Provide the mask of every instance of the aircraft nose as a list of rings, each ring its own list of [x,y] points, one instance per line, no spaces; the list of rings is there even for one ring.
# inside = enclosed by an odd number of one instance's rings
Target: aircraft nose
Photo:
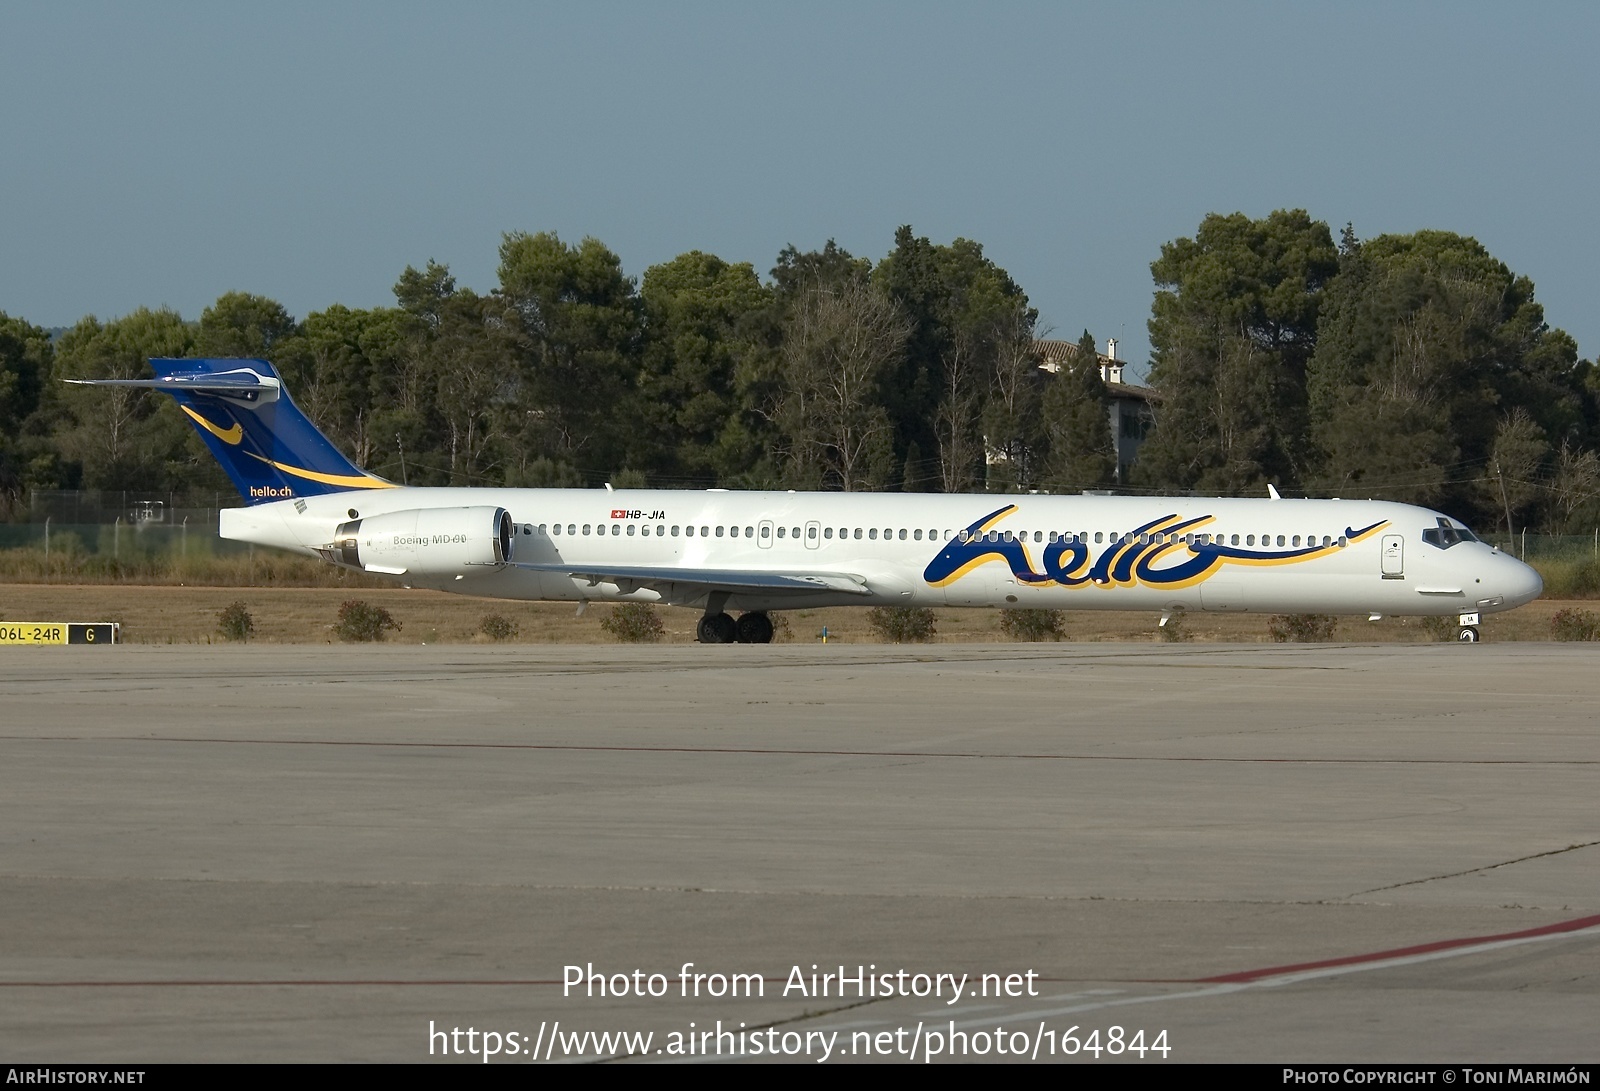
[[[1527,564],[1509,557],[1504,557],[1505,565],[1501,581],[1505,587],[1504,595],[1508,606],[1519,606],[1538,598],[1543,589],[1542,578],[1537,571]]]

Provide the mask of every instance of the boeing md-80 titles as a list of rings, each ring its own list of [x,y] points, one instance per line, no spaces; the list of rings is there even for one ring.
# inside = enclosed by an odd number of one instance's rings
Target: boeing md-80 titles
[[[401,486],[358,469],[297,409],[272,365],[260,359],[153,359],[154,380],[77,380],[87,385],[144,387],[170,394],[231,477],[247,506],[220,512],[221,537],[294,551],[413,586],[502,599],[659,603],[701,610],[697,634],[703,643],[769,643],[774,610],[855,605],[1152,611],[1166,620],[1182,611],[1456,617],[1461,641],[1477,641],[1480,615],[1521,606],[1540,595],[1542,582],[1535,570],[1480,540],[1462,524],[1432,510],[1384,501],[1183,497],[913,494],[423,487]]]

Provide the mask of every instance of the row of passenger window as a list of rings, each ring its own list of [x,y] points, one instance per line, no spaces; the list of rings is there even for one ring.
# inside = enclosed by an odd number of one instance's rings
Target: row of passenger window
[[[608,525],[542,524],[526,528],[524,533],[558,536],[594,535],[599,536],[661,536],[756,538],[758,533],[757,527],[687,526],[657,524],[613,523]],[[939,530],[882,528],[881,540],[916,540],[938,540]],[[837,539],[880,540],[880,528],[868,528],[845,528],[837,528]],[[812,525],[804,529],[805,537],[815,541],[818,537],[832,541],[836,535],[835,528]],[[778,539],[801,539],[803,528],[779,526],[774,531]],[[761,525],[758,536],[764,539],[773,536],[774,528],[769,525]],[[949,539],[955,532],[945,530],[944,537]]]
[[[1168,544],[1257,546],[1258,535],[1143,533],[1136,535],[1113,532],[1084,532],[1070,533],[1033,531],[1009,532],[991,531],[965,540],[993,542],[1070,542],[1121,545],[1135,539],[1141,544]],[[1318,535],[1279,535],[1274,536],[1276,546],[1315,547],[1319,545]],[[1319,538],[1321,547],[1346,546],[1347,538],[1324,535]],[[1274,535],[1259,535],[1260,546],[1273,546]]]
[[[1136,537],[1140,544],[1225,544],[1250,547],[1258,545],[1257,535],[1143,533],[1136,536],[1117,532],[992,531],[974,536],[965,530],[958,533],[962,542],[1071,542],[1121,545]],[[525,533],[535,530],[541,535],[562,536],[588,535],[677,537],[756,538],[757,527],[686,526],[659,524],[613,523],[608,525],[543,524],[525,529]],[[804,529],[806,539],[843,540],[941,541],[941,531],[934,529],[882,528],[850,528],[808,526]],[[1318,547],[1318,535],[1262,535],[1258,538],[1260,546]],[[775,530],[777,539],[801,539],[803,528],[778,526]],[[1346,546],[1347,538],[1321,535],[1320,547]],[[759,535],[763,540],[775,533],[770,525],[759,526]],[[942,531],[943,541],[959,536],[953,530]]]

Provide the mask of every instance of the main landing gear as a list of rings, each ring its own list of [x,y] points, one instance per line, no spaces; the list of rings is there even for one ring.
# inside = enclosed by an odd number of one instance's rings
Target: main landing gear
[[[742,643],[763,644],[772,642],[774,630],[771,620],[765,612],[746,612],[736,620],[725,612],[704,615],[698,624],[697,633],[699,642],[721,644],[737,642]]]
[[[737,635],[736,623],[732,617],[726,613],[720,613],[703,615],[698,624],[697,635],[699,642],[717,644],[734,642]]]
[[[1480,616],[1477,612],[1461,613],[1458,620],[1459,626],[1456,638],[1459,643],[1477,643],[1481,639],[1479,630]]]

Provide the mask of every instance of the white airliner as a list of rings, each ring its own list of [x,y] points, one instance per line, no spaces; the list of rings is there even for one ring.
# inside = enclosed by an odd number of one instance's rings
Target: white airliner
[[[221,536],[297,552],[415,586],[501,599],[662,603],[702,610],[697,634],[703,643],[770,642],[773,610],[849,605],[1148,610],[1167,620],[1181,611],[1457,616],[1461,641],[1477,641],[1480,614],[1512,609],[1538,597],[1543,585],[1535,570],[1476,538],[1466,527],[1432,510],[1384,501],[1172,497],[827,493],[581,489],[429,488],[400,486],[355,468],[295,407],[270,363],[240,359],[152,359],[153,380],[78,380],[86,385],[143,386],[171,394],[233,479],[248,506],[221,512]]]

